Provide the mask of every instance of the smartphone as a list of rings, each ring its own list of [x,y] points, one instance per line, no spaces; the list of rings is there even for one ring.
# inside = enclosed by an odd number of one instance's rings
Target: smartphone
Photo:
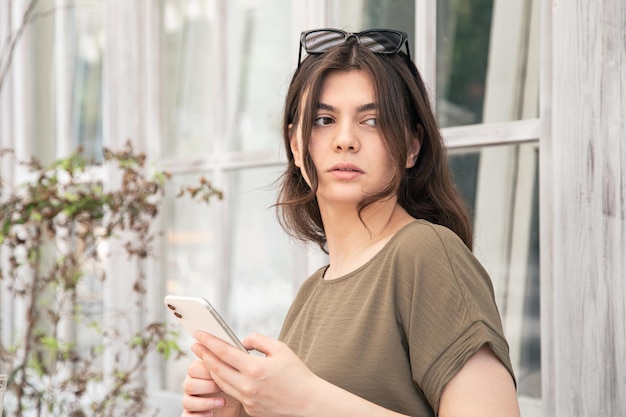
[[[206,299],[199,297],[192,297],[168,295],[164,299],[164,303],[172,313],[181,323],[190,335],[194,338],[195,332],[199,330],[209,333],[246,352],[247,350],[211,304]]]

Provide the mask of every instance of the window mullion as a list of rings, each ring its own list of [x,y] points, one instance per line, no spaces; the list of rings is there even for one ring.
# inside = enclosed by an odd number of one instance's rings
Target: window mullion
[[[419,70],[426,85],[430,92],[433,104],[436,96],[436,49],[437,19],[437,7],[436,0],[418,0],[415,5],[415,34],[416,38],[413,43],[414,47],[410,49],[413,59]]]

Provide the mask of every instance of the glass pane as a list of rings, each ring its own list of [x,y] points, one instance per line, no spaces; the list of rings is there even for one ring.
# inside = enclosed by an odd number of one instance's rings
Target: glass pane
[[[277,337],[284,318],[300,283],[305,278],[305,273],[302,269],[303,247],[290,239],[278,224],[274,206],[277,189],[273,184],[281,173],[284,167],[270,167],[234,171],[229,174],[229,192],[226,197],[231,217],[231,229],[227,232],[230,237],[230,272],[228,312],[238,336],[244,337],[253,332],[262,333],[273,337]]]
[[[196,294],[204,294],[208,297],[215,293],[217,280],[213,272],[216,268],[216,246],[220,243],[215,240],[218,234],[215,223],[215,214],[218,205],[223,204],[215,198],[208,203],[195,201],[186,196],[175,197],[182,187],[195,186],[201,174],[174,175],[167,186],[166,199],[164,213],[167,233],[166,238],[167,242],[166,291],[183,295],[182,291],[192,291]]]
[[[18,60],[12,62],[11,70],[14,82],[19,82],[18,77],[30,86],[24,89],[30,97],[21,97],[13,102],[17,105],[16,111],[23,117],[32,122],[29,127],[33,132],[26,138],[32,141],[32,149],[33,155],[45,163],[53,162],[56,151],[55,146],[55,112],[50,103],[54,103],[54,53],[55,49],[54,38],[54,19],[34,19],[30,25],[31,31],[16,44],[16,48],[12,53],[26,55],[25,64],[28,68],[21,69]],[[2,54],[9,52],[8,45],[3,40]],[[38,13],[51,6],[42,4],[37,9]],[[2,91],[5,95],[11,92],[5,84]],[[20,108],[20,98],[24,101],[21,105],[28,108]],[[3,55],[2,60],[4,66],[5,60]],[[11,10],[10,4],[7,11]],[[18,75],[19,70],[23,72]]]
[[[213,32],[215,19],[214,12],[207,2],[175,0],[165,0],[163,8],[162,57],[162,69],[163,133],[164,142],[162,146],[163,156],[167,157],[178,156],[196,156],[208,153],[212,148],[215,138],[213,127],[215,106],[219,104],[215,96],[214,81],[216,74],[216,64]]]
[[[174,175],[167,185],[165,202],[163,208],[163,222],[165,226],[165,247],[161,258],[165,293],[180,295],[196,295],[204,297],[213,302],[219,298],[220,284],[217,261],[219,242],[216,219],[216,213],[221,202],[213,199],[209,205],[192,200],[186,196],[178,198],[176,196],[182,187],[195,186],[201,174]],[[188,349],[192,342],[192,338],[180,329],[179,346],[189,355],[178,362],[170,361],[166,363],[168,377],[165,379],[166,389],[178,391],[185,376],[191,353]],[[171,315],[167,315],[168,320],[174,321]]]
[[[532,207],[531,230],[529,244],[527,282],[523,295],[523,303],[524,319],[521,336],[520,369],[518,377],[519,394],[535,398],[541,398],[541,355],[540,332],[540,311],[539,228],[538,165],[536,169]]]
[[[458,185],[473,213],[474,225],[474,252],[488,271],[492,279],[497,302],[510,348],[511,357],[518,383],[518,394],[522,397],[541,398],[541,377],[539,306],[539,282],[538,161],[536,145],[524,144],[451,151],[450,162]]]
[[[173,294],[184,295],[195,294],[205,297],[215,306],[237,335],[242,339],[253,331],[277,338],[283,320],[300,282],[306,277],[303,269],[304,247],[291,241],[276,221],[274,205],[276,196],[275,181],[282,171],[283,167],[264,167],[227,172],[224,183],[214,184],[224,192],[224,200],[214,200],[208,205],[192,201],[188,197],[174,198],[180,187],[197,184],[199,175],[177,175],[170,181],[164,219],[168,229],[163,268],[166,272],[165,292]],[[186,357],[177,362],[167,362],[166,389],[179,391],[190,359]],[[192,342],[191,338],[182,331],[178,343],[185,351]]]
[[[17,61],[11,63],[11,76],[16,77],[15,71],[23,71],[19,76],[29,85],[25,90],[29,96],[23,98],[25,107],[17,106],[18,112],[29,121],[28,139],[34,156],[46,164],[50,163],[56,158],[57,142],[73,150],[82,145],[87,157],[100,158],[102,151],[102,76],[101,71],[103,42],[101,1],[95,1],[87,4],[79,3],[62,11],[55,9],[53,0],[33,2],[34,9],[24,37],[16,36],[17,41],[15,50],[11,51],[12,55],[25,53],[27,69],[21,70]],[[65,137],[57,137],[57,122],[70,124]],[[59,83],[62,78],[66,84]]]
[[[238,0],[229,0],[228,5],[229,24],[226,40],[228,47],[228,86],[227,97],[229,150],[276,149],[282,142],[280,135],[283,105],[289,79],[296,63],[291,61],[295,56],[297,44],[292,38],[291,7],[293,2],[288,0],[266,0],[260,1]]]
[[[164,156],[195,157],[221,150],[253,150],[277,147],[281,143],[279,135],[283,101],[290,72],[295,64],[289,60],[294,56],[296,45],[291,38],[291,0],[244,1],[240,0],[225,2],[227,10],[220,10],[214,2],[165,0],[163,12],[163,65],[164,139],[163,147]]]
[[[50,14],[54,7],[54,1],[45,1],[37,5],[37,13],[43,13],[47,18],[36,18],[31,21],[32,37],[24,38],[25,43],[29,41],[32,49],[30,57],[31,65],[28,82],[32,84],[32,117],[36,122],[32,123],[33,154],[44,163],[51,163],[56,157],[57,143],[62,144],[62,148],[74,150],[81,146],[85,156],[100,161],[102,157],[102,69],[104,49],[103,16],[101,1],[95,1],[88,4],[78,3],[72,7]],[[63,133],[68,137],[57,137],[57,123],[68,124],[67,131]],[[63,34],[59,35],[55,30],[55,25],[61,25]]]
[[[451,153],[449,156],[449,162],[453,171],[454,179],[463,197],[469,208],[473,220],[475,201],[476,203],[476,190],[478,170],[478,166],[480,158],[480,151],[475,151],[467,150],[462,152]]]
[[[73,66],[73,75],[70,88],[71,94],[71,119],[72,147],[82,146],[86,155],[101,160],[103,139],[102,134],[102,86],[102,72],[104,49],[104,41],[102,7],[97,1],[94,5],[73,8],[69,8],[69,16],[72,20],[69,28],[68,41],[68,50]]]
[[[409,36],[410,49],[415,47],[412,43],[415,38],[415,0],[361,0],[357,1],[346,2],[340,1],[332,2],[331,17],[331,26],[350,31],[358,31],[370,28],[387,28],[401,30],[407,32]]]
[[[539,49],[537,32],[539,24],[539,16],[535,2],[528,0],[516,0],[500,4],[494,8],[494,0],[444,0],[437,2],[437,76],[436,87],[438,119],[443,127],[490,122],[501,122],[538,117],[538,57]]]

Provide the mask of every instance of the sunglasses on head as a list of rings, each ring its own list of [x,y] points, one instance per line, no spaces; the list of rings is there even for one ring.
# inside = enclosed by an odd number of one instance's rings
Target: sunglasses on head
[[[401,31],[386,29],[373,29],[355,33],[347,32],[336,29],[316,29],[302,32],[300,39],[300,45],[298,61],[298,68],[300,68],[303,48],[307,54],[321,54],[326,52],[335,46],[345,43],[349,39],[354,37],[360,45],[375,53],[386,54],[397,54],[406,44],[406,55],[410,60],[410,54],[407,33]]]

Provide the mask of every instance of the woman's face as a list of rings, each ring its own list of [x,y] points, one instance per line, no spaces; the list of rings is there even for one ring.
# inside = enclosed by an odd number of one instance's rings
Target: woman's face
[[[378,115],[379,111],[370,77],[365,72],[358,70],[330,72],[323,81],[320,99],[313,125],[309,147],[309,151],[316,168],[318,179],[317,199],[319,204],[346,204],[354,207],[367,196],[383,190],[391,181],[396,168],[387,148],[378,124]],[[299,127],[291,138],[291,149],[294,155],[295,162],[310,186],[310,182],[304,170],[301,131]],[[412,166],[420,146],[416,139],[414,148],[407,157],[407,168]]]

